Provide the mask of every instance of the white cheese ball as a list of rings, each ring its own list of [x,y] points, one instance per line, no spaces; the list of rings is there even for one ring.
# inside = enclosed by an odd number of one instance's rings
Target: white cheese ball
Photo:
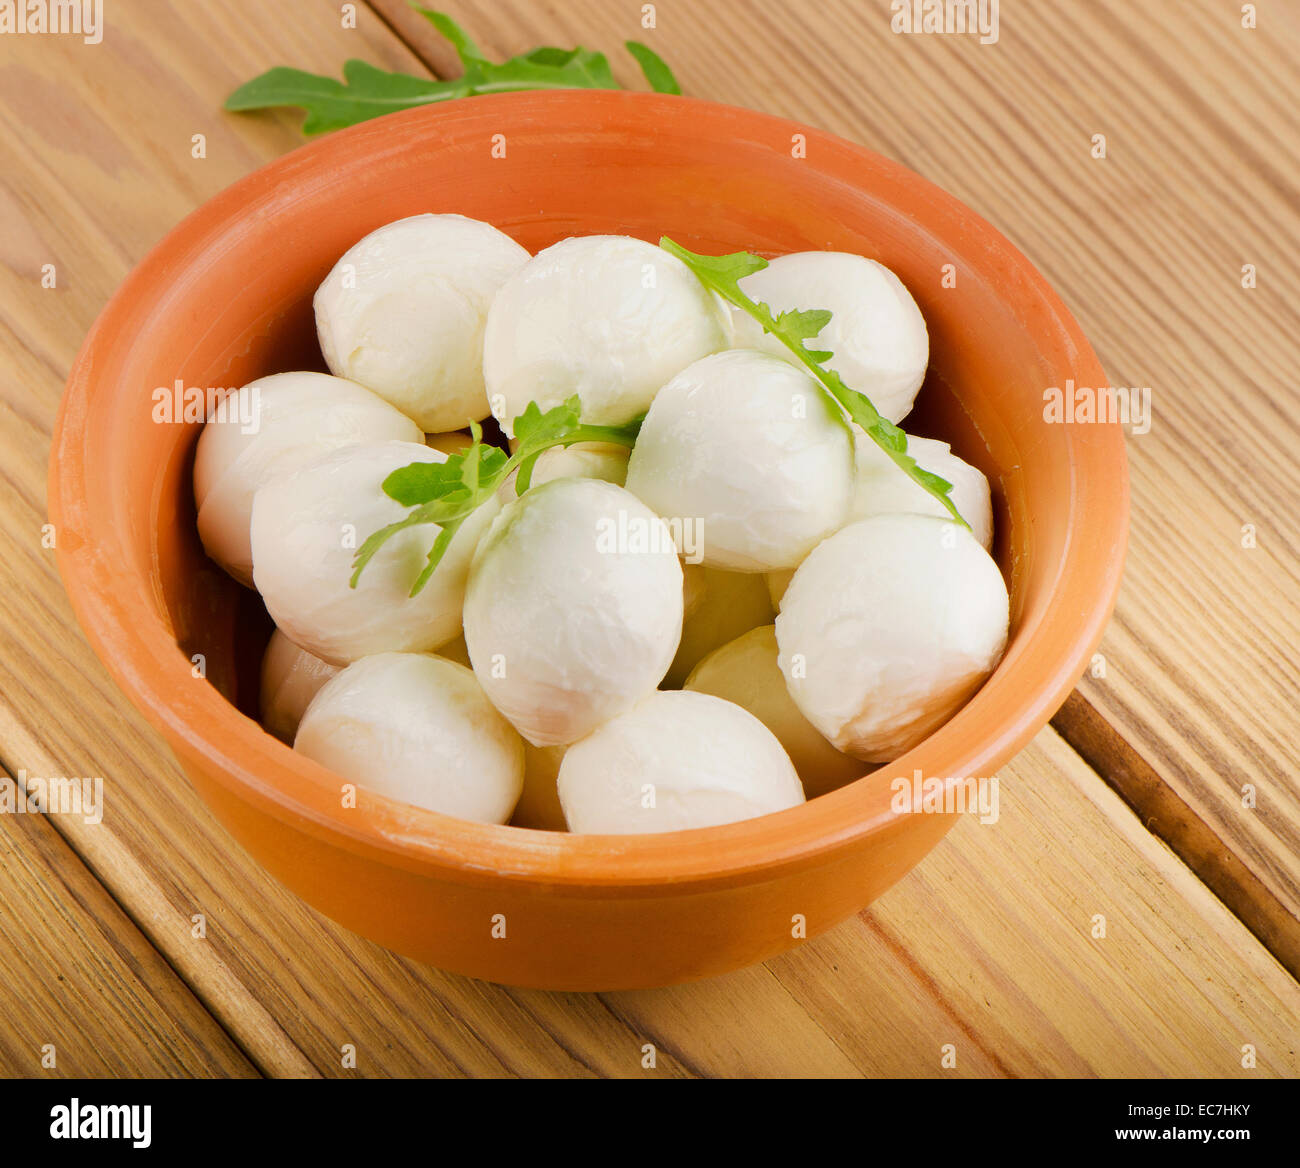
[[[225,400],[204,426],[197,443],[193,476],[199,534],[207,554],[244,585],[252,587],[252,562],[249,529],[253,497],[258,487],[276,475],[301,466],[330,450],[355,443],[391,440],[422,441],[420,427],[388,403],[353,381],[313,372],[289,372],[256,379]]]
[[[776,736],[794,764],[808,798],[823,794],[861,777],[871,769],[864,763],[838,751],[812,725],[793,702],[778,663],[778,648],[774,625],[767,624],[751,630],[706,656],[693,670],[685,685],[686,690],[711,694],[735,703],[753,714]]]
[[[430,654],[379,653],[349,665],[323,687],[307,709],[294,742],[295,749],[357,785],[393,799],[464,819],[501,824],[509,821],[522,787],[524,768],[523,741],[485,697],[471,669]]]
[[[642,426],[629,463],[627,487],[660,515],[699,523],[704,565],[747,573],[794,567],[822,540],[845,521],[853,490],[853,447],[850,431],[837,406],[807,372],[755,350],[732,350],[698,360],[667,383],[658,394]]]
[[[570,831],[601,834],[640,834],[700,828],[738,821],[790,808],[804,802],[804,793],[794,766],[773,734],[756,717],[732,703],[704,693],[660,690],[568,748],[560,767],[557,790]]]
[[[501,511],[473,562],[464,608],[465,638],[474,669],[490,699],[533,745],[555,745],[575,741],[654,690],[671,662],[682,629],[683,575],[668,527],[625,489],[595,479],[561,478],[531,490]]]
[[[932,517],[904,514],[878,516],[850,524],[820,545],[797,570],[783,598],[776,624],[780,666],[792,698],[811,723],[838,749],[870,762],[890,762],[946,721],[972,696],[1000,659],[1008,634],[1009,592],[996,563],[964,527]]]
[[[529,487],[537,487],[558,478],[569,477],[593,478],[623,486],[626,478],[630,449],[617,443],[575,443],[569,447],[552,447],[541,454],[534,465]],[[503,505],[518,497],[517,488],[518,470],[514,470],[502,483],[498,490],[498,497]]]
[[[630,448],[619,444],[588,442],[565,447],[554,447],[543,452],[538,458],[530,481],[534,487],[561,477],[579,477],[599,479],[620,486],[625,485]]]
[[[261,721],[264,728],[282,741],[292,743],[303,713],[321,687],[339,672],[339,667],[321,660],[290,641],[281,630],[275,629],[264,653],[261,671],[260,698]]]
[[[854,425],[856,449],[855,491],[850,510],[850,522],[879,514],[910,513],[950,519],[950,514],[941,502],[912,479],[861,429]],[[981,471],[952,454],[948,443],[908,435],[908,452],[921,468],[937,475],[952,484],[950,498],[980,544],[988,551],[993,546],[993,520],[989,482]]]
[[[761,574],[729,572],[710,568],[687,566],[686,573],[696,580],[695,589],[685,589],[685,604],[692,609],[684,618],[682,633],[676,654],[664,680],[664,688],[680,688],[693,668],[712,651],[732,641],[746,631],[771,622],[775,614],[769,598],[765,580]]]
[[[831,351],[828,366],[839,374],[848,387],[866,395],[881,415],[896,423],[909,413],[924,379],[929,359],[929,343],[925,320],[910,293],[894,273],[875,261],[853,254],[827,251],[794,253],[772,260],[768,267],[742,279],[739,285],[749,297],[767,303],[774,313],[794,309],[826,309],[833,317],[809,348]],[[748,314],[735,313],[736,344],[761,349],[793,362],[798,360],[779,340],[766,334]]]
[[[330,371],[362,383],[413,418],[427,433],[450,432],[490,413],[484,387],[482,361],[484,327],[490,304],[500,287],[529,260],[528,251],[491,225],[455,214],[421,214],[389,223],[366,236],[344,254],[317,290],[314,302],[319,343]]]
[[[513,421],[534,399],[544,411],[577,394],[581,399],[584,422],[622,425],[645,412],[658,389],[677,372],[704,355],[727,348],[732,338],[728,311],[679,259],[635,237],[600,235],[568,238],[542,251],[507,282],[491,305],[484,340],[484,369],[489,402],[507,434],[513,434]]]
[[[409,595],[440,529],[435,525],[417,525],[397,533],[382,546],[363,571],[355,589],[350,586],[355,552],[371,533],[406,516],[409,510],[385,494],[381,485],[390,472],[414,462],[444,462],[447,456],[420,443],[391,442],[345,447],[264,485],[255,495],[251,528],[255,582],[274,621],[293,641],[326,661],[342,665],[376,652],[433,650],[456,637],[461,628],[461,608],[471,558],[480,538],[500,507],[490,498],[459,529],[431,578],[415,598]]]
[[[855,447],[855,488],[846,524],[878,514],[913,513],[948,519],[950,514],[941,503],[904,473],[861,428],[853,424]],[[963,518],[971,525],[972,533],[986,550],[991,550],[993,538],[993,519],[989,484],[982,472],[951,453],[949,444],[909,435],[908,450],[921,468],[939,475],[952,484],[952,498]],[[778,610],[795,569],[784,569],[766,573],[765,578],[771,605]]]

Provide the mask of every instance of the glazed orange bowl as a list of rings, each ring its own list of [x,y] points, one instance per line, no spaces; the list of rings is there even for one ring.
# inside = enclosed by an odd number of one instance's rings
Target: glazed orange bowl
[[[1089,661],[1115,601],[1128,523],[1124,436],[1117,425],[1047,424],[1043,396],[1048,387],[1105,385],[1104,375],[1078,326],[1035,268],[985,221],[916,174],[857,145],[791,122],[739,109],[671,96],[585,91],[485,96],[385,117],[308,144],[232,186],[185,219],[132,273],[99,318],[73,368],[57,422],[50,471],[50,508],[63,578],[84,632],[127,696],[160,731],[212,811],[253,858],[315,908],[377,943],[447,970],[515,985],[568,989],[648,987],[721,973],[778,954],[861,910],[919,862],[957,818],[892,810],[892,779],[990,777],[1049,720]],[[990,478],[998,530],[994,553],[1011,590],[1011,633],[1005,656],[985,686],[945,725],[902,757],[851,784],[786,811],[724,826],[656,835],[573,835],[464,821],[361,792],[355,806],[343,805],[338,777],[264,732],[257,722],[257,664],[272,627],[259,600],[205,558],[196,531],[190,472],[200,421],[154,421],[154,389],[236,387],[275,371],[319,368],[311,295],[341,254],[377,226],[424,211],[462,213],[494,224],[533,252],[571,234],[622,233],[656,241],[665,234],[697,252],[839,250],[865,254],[894,269],[914,295],[929,325],[932,364],[908,430],[943,439]],[[498,134],[505,134],[506,158],[492,156]]]

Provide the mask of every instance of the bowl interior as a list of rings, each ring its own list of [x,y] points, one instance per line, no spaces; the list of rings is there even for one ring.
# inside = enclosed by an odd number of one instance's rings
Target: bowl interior
[[[665,234],[698,252],[844,250],[875,258],[896,271],[920,304],[931,333],[931,372],[906,429],[945,440],[991,479],[997,525],[995,555],[1012,590],[1012,634],[1006,657],[993,678],[956,718],[903,759],[848,789],[814,801],[834,806],[834,818],[811,819],[815,804],[778,815],[806,845],[833,822],[840,832],[886,812],[887,797],[852,792],[895,774],[988,774],[1052,713],[1087,657],[1113,602],[1123,544],[1125,489],[1122,438],[1111,427],[1046,426],[1042,391],[1069,378],[1100,385],[1101,371],[1073,321],[1027,261],[973,213],[917,176],[861,148],[778,119],[702,102],[642,95],[560,93],[488,97],[385,119],[313,143],[228,189],[180,226],[134,273],[87,342],[65,401],[52,473],[52,501],[69,529],[61,560],[83,625],[134,698],[173,735],[183,734],[273,802],[329,778],[253,725],[258,658],[271,626],[259,601],[205,559],[196,534],[190,474],[199,421],[160,418],[159,393],[234,388],[270,371],[323,368],[314,330],[311,295],[341,253],[380,224],[424,211],[457,212],[493,223],[533,252],[571,234],[623,233],[654,241]],[[178,710],[177,689],[200,654],[207,682],[234,704]],[[404,818],[408,835],[437,834],[451,821],[432,815]],[[756,821],[715,831],[740,849],[758,841]],[[483,827],[498,837],[527,832]]]

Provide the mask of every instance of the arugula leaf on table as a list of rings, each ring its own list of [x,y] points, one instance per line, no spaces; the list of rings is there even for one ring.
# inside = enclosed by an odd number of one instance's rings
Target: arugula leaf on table
[[[513,423],[518,449],[511,455],[483,442],[481,426],[471,423],[472,444],[441,463],[414,462],[391,472],[381,485],[388,496],[411,509],[407,516],[369,535],[355,554],[350,585],[355,588],[363,570],[386,541],[398,532],[414,526],[433,524],[440,528],[410,595],[415,596],[423,589],[460,527],[479,506],[488,500],[512,471],[518,470],[515,487],[517,497],[530,487],[532,473],[538,457],[548,449],[583,442],[607,442],[632,447],[640,428],[641,418],[621,426],[602,426],[582,423],[580,398],[576,395],[544,412],[532,401]]]
[[[287,67],[276,67],[242,85],[227,98],[224,109],[241,112],[283,106],[293,106],[306,110],[307,116],[302,128],[305,135],[313,135],[349,126],[390,112],[470,94],[470,90],[463,78],[450,81],[440,81],[399,73],[390,73],[357,59],[350,59],[344,64],[342,81]]]
[[[647,81],[655,92],[681,95],[681,90],[671,70],[663,60],[647,46],[642,43],[634,41],[626,41],[625,47],[638,63]]]
[[[427,19],[444,38],[451,42],[462,64],[468,65],[472,62],[487,63],[487,59],[476,43],[449,15],[435,10],[423,8],[410,4],[413,8]]]
[[[905,473],[942,504],[957,522],[970,529],[951,499],[952,484],[919,466],[908,452],[907,433],[879,413],[866,395],[849,388],[835,371],[825,366],[832,352],[808,348],[808,342],[815,341],[833,315],[826,309],[792,309],[774,315],[770,307],[745,295],[738,281],[769,266],[766,260],[747,252],[710,256],[693,253],[665,236],[660,239],[660,247],[684,262],[704,284],[757,321],[765,331],[780,340],[818,380],[830,396]]]
[[[239,112],[286,106],[306,110],[303,133],[313,135],[355,124],[391,112],[447,100],[490,93],[546,89],[619,89],[605,54],[580,47],[569,50],[546,45],[499,63],[490,62],[473,39],[447,14],[413,5],[452,44],[465,71],[461,77],[445,81],[383,70],[355,58],[344,63],[343,81],[287,67],[276,67],[240,86],[226,100],[225,109]],[[625,42],[654,91],[677,94],[680,90],[668,66],[647,47],[637,42]]]
[[[542,46],[524,55],[523,59],[536,64],[559,66],[563,66],[584,50],[576,49],[567,50],[552,46]]]

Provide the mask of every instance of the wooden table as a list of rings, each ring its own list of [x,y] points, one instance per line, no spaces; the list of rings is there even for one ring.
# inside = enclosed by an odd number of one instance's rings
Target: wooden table
[[[0,37],[0,540],[0,761],[9,773],[108,775],[114,809],[99,827],[70,818],[0,815],[0,1072],[10,1075],[950,1075],[1295,1076],[1300,1069],[1300,555],[1296,340],[1300,332],[1300,132],[1300,6],[1263,0],[1250,30],[1236,0],[1022,0],[1001,5],[1000,39],[893,34],[887,0],[662,0],[649,30],[633,0],[442,0],[491,55],[574,42],[606,49],[625,83],[642,84],[620,43],[641,38],[670,61],[687,93],[786,115],[863,142],[922,172],[1002,228],[1041,268],[1079,318],[1115,384],[1152,387],[1151,432],[1132,436],[1133,534],[1125,588],[1099,658],[1060,714],[1001,775],[1002,819],[993,827],[963,821],[923,864],[868,911],[776,961],[723,978],[663,991],[585,995],[510,990],[423,968],[348,934],[288,895],[251,862],[207,813],[158,739],[112,685],[77,630],[42,535],[49,436],[63,380],[85,332],[127,270],[184,214],[248,170],[298,144],[297,115],[225,115],[219,103],[238,83],[276,63],[336,74],[347,56],[418,73],[454,73],[448,47],[400,0],[357,4],[353,28],[336,2],[116,0],[100,46],[65,37]],[[640,1066],[644,1042],[660,1051],[653,1072]]]

